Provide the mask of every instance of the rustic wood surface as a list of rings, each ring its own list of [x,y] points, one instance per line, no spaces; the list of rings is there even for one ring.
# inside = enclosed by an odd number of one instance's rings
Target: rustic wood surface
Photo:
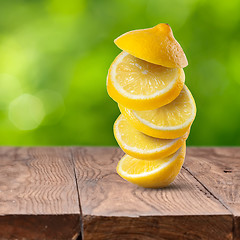
[[[80,215],[79,204],[73,165],[70,151],[65,148],[11,148],[5,147],[0,149],[0,239],[76,239],[80,231]]]
[[[185,168],[196,178],[200,181],[203,186],[204,186],[233,214],[234,218],[234,236],[236,240],[240,240],[240,148],[222,148],[217,147],[213,148],[188,148],[188,157],[185,163]]]
[[[81,201],[84,237],[85,240],[96,239],[189,239],[232,239],[232,216],[229,210],[184,168],[170,187],[163,189],[144,189],[133,185],[125,181],[115,173],[115,169],[118,161],[123,154],[121,150],[117,148],[74,148],[73,153],[80,196]]]
[[[183,168],[173,184],[164,189],[144,189],[130,184],[117,175],[115,171],[116,166],[123,153],[119,148],[85,147],[51,148],[45,147],[21,148],[1,147],[0,152],[0,239],[55,239],[60,240],[75,239],[80,240],[83,232],[83,240],[101,239],[114,240],[120,239],[125,240],[151,240],[155,239],[166,240],[196,240],[200,239],[223,240],[240,240],[240,148],[187,148],[187,156]]]

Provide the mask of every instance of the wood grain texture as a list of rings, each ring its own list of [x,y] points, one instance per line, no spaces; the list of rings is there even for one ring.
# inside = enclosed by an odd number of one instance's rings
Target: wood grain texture
[[[188,148],[188,157],[184,165],[186,169],[204,185],[211,193],[230,210],[234,216],[234,233],[235,239],[240,240],[240,148],[222,148],[217,147],[213,148]]]
[[[71,157],[71,152],[65,148],[14,148],[2,147],[0,150],[0,239],[76,239],[80,231],[80,213],[76,182],[74,175],[74,169]]]
[[[141,216],[137,218],[121,217],[88,216],[85,216],[85,220],[84,237],[85,240],[91,239],[100,240],[104,239],[111,240],[182,240],[227,240],[232,239],[232,232],[230,226],[231,221],[229,216],[224,215],[220,216],[208,216]],[[219,217],[222,219],[219,222]]]
[[[94,239],[103,240],[129,239],[150,240],[156,239],[165,240],[185,239],[194,240],[201,239],[222,240],[229,239],[240,240],[240,148],[188,148],[186,160],[183,168],[174,183],[167,188],[155,190],[137,187],[127,182],[117,175],[115,169],[118,161],[124,153],[118,148],[19,148],[1,147],[0,152],[0,239],[55,239],[59,240],[72,239],[77,239],[83,222],[85,240]],[[81,201],[82,211],[82,220],[80,207],[79,196]],[[78,186],[77,187],[75,177],[77,177]]]
[[[75,240],[79,237],[80,231],[79,220],[79,216],[75,214],[68,214],[62,215],[4,215],[0,216],[0,239],[3,240],[10,239],[15,240],[19,239],[20,240],[24,239],[29,240],[50,240],[48,239],[55,240]]]
[[[175,181],[170,187],[163,189],[144,189],[127,182],[117,175],[115,170],[117,163],[124,153],[118,148],[72,148],[81,202],[84,236],[84,240],[96,239],[100,240],[105,239],[138,239],[142,240],[163,239],[190,239],[194,240],[199,239],[232,239],[232,215],[220,202],[199,183],[187,170],[183,169]]]

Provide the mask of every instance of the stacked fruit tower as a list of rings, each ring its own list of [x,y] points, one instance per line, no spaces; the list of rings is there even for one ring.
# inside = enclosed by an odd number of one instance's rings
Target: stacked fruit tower
[[[188,137],[190,129],[196,114],[196,108],[195,103],[190,91],[185,84],[185,77],[183,69],[188,63],[185,55],[181,47],[174,37],[171,29],[168,24],[159,24],[153,28],[131,31],[122,35],[115,40],[115,44],[123,51],[116,58],[110,67],[107,80],[107,90],[111,98],[117,102],[121,113],[114,125],[114,135],[119,145],[126,154],[119,162],[117,167],[117,171],[119,175],[128,181],[143,187],[155,188],[164,187],[170,184],[178,174],[183,164],[186,152],[186,140]]]

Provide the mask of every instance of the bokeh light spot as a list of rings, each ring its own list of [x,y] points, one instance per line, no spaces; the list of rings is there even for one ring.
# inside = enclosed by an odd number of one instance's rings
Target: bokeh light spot
[[[64,102],[62,97],[58,92],[48,89],[44,89],[35,94],[42,102],[45,110],[45,116],[44,120],[42,124],[45,125],[49,125],[56,124],[62,117],[65,111],[65,107]]]
[[[21,86],[19,81],[18,80],[18,79],[11,75],[7,74],[0,74],[0,109],[5,109],[13,99],[20,95],[22,90],[21,91]]]
[[[40,99],[32,95],[28,94],[23,94],[12,101],[9,106],[9,118],[16,127],[21,130],[31,130],[37,128],[41,123],[45,115],[44,107]]]

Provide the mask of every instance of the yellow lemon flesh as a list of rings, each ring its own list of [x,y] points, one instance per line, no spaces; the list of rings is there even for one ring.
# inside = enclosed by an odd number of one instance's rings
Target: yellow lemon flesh
[[[158,138],[174,139],[183,136],[187,132],[191,125],[195,117],[196,113],[196,107],[195,102],[190,92],[186,86],[184,86],[180,94],[175,100],[168,104],[159,108],[153,110],[143,111],[139,111],[131,110],[120,105],[119,106],[120,110],[126,119],[138,130],[150,136]]]
[[[109,96],[118,103],[128,108],[136,110],[148,110],[157,108],[167,104],[174,100],[180,93],[185,81],[185,77],[183,69],[179,68],[168,68],[153,64],[137,58],[125,52],[121,52],[117,57],[112,64],[109,70],[107,80],[107,88]]]
[[[129,155],[136,158],[146,160],[152,160],[156,159],[163,158],[172,154],[178,150],[181,147],[188,137],[189,131],[181,137],[174,139],[161,139],[148,136],[134,128],[124,117],[123,115],[120,115],[116,121],[114,125],[114,134],[117,141],[122,150]]]
[[[137,159],[130,156],[126,155],[120,160],[117,167],[117,171],[120,176],[126,180],[142,187],[149,188],[156,188],[165,187],[169,185],[173,181],[180,171],[184,161],[186,150],[186,144],[184,143],[182,147],[176,152],[168,157],[155,160],[147,161]]]
[[[180,45],[176,40],[173,35],[171,28],[168,24],[161,23],[152,28],[136,30],[131,31],[124,34],[120,36],[114,41],[117,46],[121,49],[136,57],[155,64],[160,65],[167,67],[174,68],[183,68],[187,66],[188,62],[186,57]]]

